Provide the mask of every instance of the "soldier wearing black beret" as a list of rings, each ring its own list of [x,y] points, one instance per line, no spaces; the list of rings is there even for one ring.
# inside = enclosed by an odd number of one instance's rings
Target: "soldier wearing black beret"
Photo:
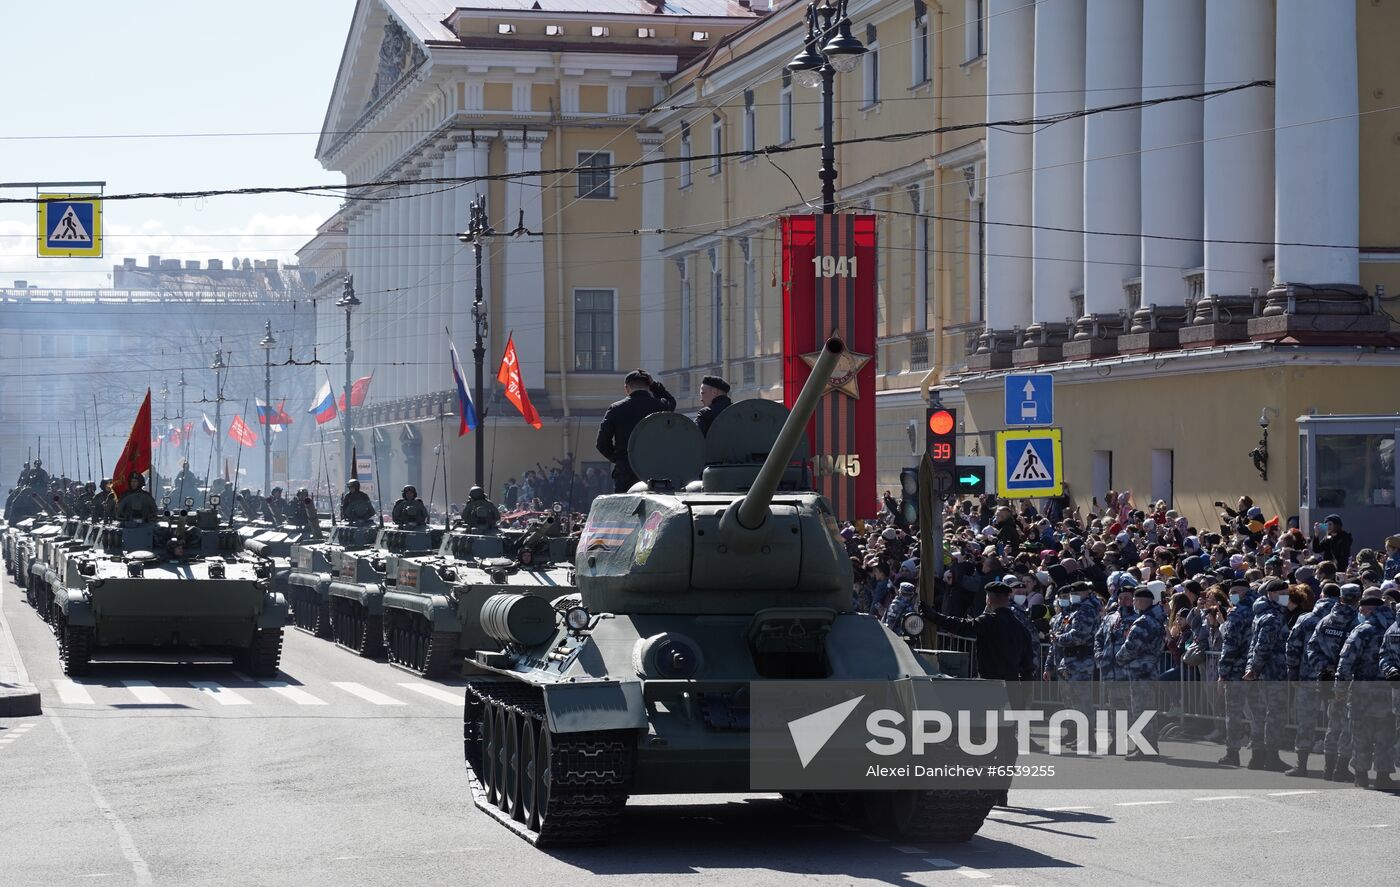
[[[733,403],[728,395],[732,386],[719,376],[705,376],[702,380],[700,391],[703,406],[697,416],[696,422],[701,431],[706,434],[716,417]]]

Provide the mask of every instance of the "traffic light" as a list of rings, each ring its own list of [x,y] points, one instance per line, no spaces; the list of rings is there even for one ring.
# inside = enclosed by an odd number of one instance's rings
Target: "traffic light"
[[[918,501],[919,485],[918,468],[903,468],[900,473],[901,499],[899,505],[901,519],[906,526],[917,526],[919,520]]]
[[[956,410],[940,406],[927,408],[927,450],[935,468],[951,469],[956,461]]]

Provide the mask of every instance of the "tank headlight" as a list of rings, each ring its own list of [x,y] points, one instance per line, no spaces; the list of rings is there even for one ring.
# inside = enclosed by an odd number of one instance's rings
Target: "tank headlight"
[[[582,631],[587,629],[591,620],[591,616],[586,608],[579,606],[574,606],[567,610],[565,616],[565,623],[570,630],[577,631]]]
[[[208,500],[211,506],[217,506],[220,504],[221,498],[218,494],[210,495]]]
[[[923,633],[926,623],[924,617],[917,613],[909,613],[903,617],[900,624],[902,633],[908,637],[916,637]]]
[[[186,497],[184,500],[184,504],[186,508],[190,508],[194,506],[195,501],[193,497]]]

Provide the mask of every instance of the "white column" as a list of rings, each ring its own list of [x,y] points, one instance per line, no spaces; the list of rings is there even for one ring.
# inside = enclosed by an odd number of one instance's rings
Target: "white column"
[[[1033,320],[1038,323],[1063,323],[1072,312],[1070,294],[1083,283],[1083,237],[1074,231],[1083,229],[1083,179],[1084,131],[1082,118],[1040,128],[1033,137],[1034,166],[1033,181],[1033,223],[1040,227],[1033,231]],[[1085,0],[1042,0],[1037,4],[1035,17],[1034,112],[1036,117],[1083,109],[1085,46]],[[1051,227],[1070,230],[1052,232]]]
[[[664,246],[664,234],[643,234],[640,240],[639,297],[639,365],[654,373],[665,368],[664,348],[665,338],[665,260],[660,252]],[[642,168],[642,216],[641,225],[643,229],[658,230],[664,227],[665,165],[655,164]],[[637,138],[641,146],[643,160],[661,156],[661,133],[638,133]]]
[[[1275,279],[1280,283],[1359,284],[1358,250],[1287,246],[1288,241],[1355,246],[1359,239],[1359,146],[1356,5],[1351,2],[1316,3],[1311,0],[1277,0],[1277,66],[1275,96],[1275,221],[1276,243]]]
[[[397,350],[399,359],[411,363],[410,371],[413,382],[412,395],[423,394],[430,390],[430,372],[425,352],[430,346],[429,331],[433,325],[431,299],[436,270],[433,263],[432,237],[433,227],[433,185],[424,183],[419,186],[419,196],[414,202],[416,258],[412,276],[413,291],[409,300],[413,313]],[[424,160],[420,166],[420,177],[426,179],[434,176],[434,161],[430,158]]]
[[[475,261],[472,247],[457,242],[459,249],[455,263],[456,281],[453,288],[453,304],[452,323],[453,337],[459,351],[459,357],[467,364],[471,364],[475,330],[471,310],[475,295]],[[459,138],[455,147],[457,177],[481,176],[488,174],[489,138],[474,134]],[[470,204],[477,196],[486,193],[487,183],[481,182],[455,188],[453,192],[453,230],[458,233],[467,230],[470,218]],[[489,292],[489,248],[483,252],[483,290]],[[487,205],[488,216],[499,222],[498,209]],[[494,353],[488,345],[488,355]]]
[[[1024,129],[988,128],[986,133],[987,245],[987,306],[986,327],[999,330],[1028,326],[1032,316],[1032,229],[1028,227],[1032,221],[1032,186],[1033,142],[1031,133]],[[1030,118],[1034,113],[1035,8],[1021,0],[991,0],[988,11],[987,121]]]
[[[427,334],[423,349],[428,372],[428,392],[451,388],[451,375],[448,365],[445,327],[450,319],[451,299],[454,271],[452,247],[457,245],[451,234],[451,208],[452,196],[444,183],[433,187],[437,192],[433,198],[433,222],[430,240],[434,271],[430,313]],[[455,151],[449,143],[434,162],[434,176],[441,179],[455,173]]]
[[[1249,295],[1253,287],[1264,293],[1270,284],[1263,262],[1271,252],[1274,167],[1273,142],[1273,94],[1262,87],[1213,98],[1204,103],[1204,144],[1203,167],[1205,295]],[[1204,83],[1212,86],[1272,78],[1274,65],[1273,6],[1271,0],[1206,0],[1206,46]],[[1220,243],[1212,240],[1254,241],[1258,244]]]
[[[1203,210],[1202,147],[1203,105],[1197,102],[1182,101],[1144,108],[1141,113],[1141,221],[1143,235],[1189,238],[1180,242],[1144,236],[1141,242],[1142,304],[1183,305],[1189,289],[1182,271],[1203,265]],[[1202,90],[1205,59],[1205,0],[1145,0],[1143,13],[1142,98],[1146,100]]]
[[[1084,119],[1083,226],[1086,230],[1135,235],[1085,234],[1083,276],[1085,314],[1112,314],[1125,307],[1123,280],[1137,276],[1140,265],[1140,233],[1141,215],[1139,150],[1141,121],[1139,110],[1100,113]],[[1085,104],[1095,106],[1134,102],[1140,98],[1142,44],[1142,0],[1088,0],[1086,21]]]
[[[376,342],[382,341],[384,312],[381,308],[388,297],[384,292],[388,287],[390,272],[388,266],[392,261],[394,250],[390,248],[389,221],[393,201],[382,201],[375,207],[370,236],[367,243],[372,258],[371,287],[368,300],[364,300],[371,322],[371,330]],[[376,380],[376,395],[387,399],[393,396],[391,379],[381,371],[376,377],[385,376],[382,388]],[[398,192],[391,189],[381,196],[389,196]],[[376,345],[376,355],[380,354],[381,345]]]
[[[501,342],[514,329],[514,341],[526,387],[537,388],[544,385],[545,297],[545,277],[543,239],[539,236],[502,238],[505,242],[503,259],[508,269],[509,284],[501,300]],[[505,232],[515,227],[523,208],[525,228],[534,231],[541,230],[541,176],[533,175],[509,181],[505,186],[506,204],[502,222]],[[506,142],[507,170],[511,172],[541,169],[541,144],[547,135],[544,131],[532,132],[508,131],[503,134]],[[500,357],[488,354],[488,366]],[[554,219],[551,224],[560,224],[562,220]]]

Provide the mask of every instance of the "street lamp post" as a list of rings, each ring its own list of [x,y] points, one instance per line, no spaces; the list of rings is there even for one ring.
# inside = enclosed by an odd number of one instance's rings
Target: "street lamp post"
[[[474,387],[473,396],[478,422],[474,455],[475,485],[484,487],[485,448],[484,443],[485,415],[484,382],[485,339],[489,325],[488,313],[484,304],[483,271],[483,250],[486,239],[496,234],[487,217],[485,197],[480,195],[471,203],[468,230],[457,235],[460,242],[472,244],[475,264],[475,288],[472,312],[475,336],[473,352],[474,362]]]
[[[215,354],[213,363],[211,367],[215,372],[216,376],[215,419],[215,443],[216,463],[215,470],[221,470],[223,463],[222,407],[223,397],[222,391],[223,377],[223,371],[228,368],[224,361],[222,347]]]
[[[343,457],[347,472],[346,481],[354,477],[354,467],[351,463],[353,446],[352,439],[352,398],[351,394],[353,353],[351,334],[351,317],[353,310],[362,304],[355,294],[353,283],[353,275],[347,275],[344,280],[342,296],[337,300],[336,306],[345,310],[345,367],[344,408],[342,416],[342,427],[344,436]]]
[[[180,410],[178,418],[182,424],[181,429],[181,442],[182,446],[181,457],[181,462],[188,461],[189,445],[189,435],[184,430],[186,399],[186,382],[183,369],[182,368],[179,379],[177,384],[180,390]]]
[[[812,0],[807,10],[807,29],[804,48],[786,67],[799,85],[811,88],[821,87],[823,114],[821,165],[819,176],[822,182],[822,213],[831,214],[836,212],[835,185],[837,177],[834,148],[834,78],[837,73],[849,73],[856,68],[867,47],[852,35],[847,0]]]
[[[271,473],[271,432],[272,426],[270,413],[271,407],[270,385],[271,381],[271,354],[276,342],[271,330],[270,319],[265,323],[265,335],[259,344],[265,351],[265,394],[264,401],[265,407],[268,412],[268,420],[263,428],[264,458],[264,493],[270,493],[272,488]]]
[[[168,422],[168,404],[170,392],[167,379],[163,379],[159,393],[162,398],[162,420]],[[152,476],[151,493],[159,499],[160,491],[158,486],[159,476],[156,467],[157,460],[153,452],[152,457],[151,472]],[[162,430],[162,438],[164,441],[164,430]]]

